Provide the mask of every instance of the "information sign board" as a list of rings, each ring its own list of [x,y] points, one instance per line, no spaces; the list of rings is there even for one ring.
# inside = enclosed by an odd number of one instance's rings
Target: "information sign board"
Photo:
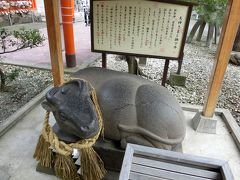
[[[92,51],[106,53],[120,54],[153,57],[173,59],[178,59],[182,57],[183,48],[184,46],[192,8],[192,4],[188,3],[173,1],[157,1],[135,0],[128,1],[122,0],[91,0],[91,10],[92,24],[91,29],[92,47]]]

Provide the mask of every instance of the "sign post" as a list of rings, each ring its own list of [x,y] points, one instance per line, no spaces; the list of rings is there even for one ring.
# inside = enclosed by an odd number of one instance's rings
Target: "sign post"
[[[131,1],[122,1],[118,0],[114,1],[108,0],[91,0],[91,17],[92,21],[91,32],[91,40],[92,38],[91,48],[93,52],[117,54],[122,54],[128,56],[148,57],[172,60],[182,60],[186,36],[191,14],[193,4],[190,3],[173,1],[169,2],[164,0],[152,1],[137,0]]]

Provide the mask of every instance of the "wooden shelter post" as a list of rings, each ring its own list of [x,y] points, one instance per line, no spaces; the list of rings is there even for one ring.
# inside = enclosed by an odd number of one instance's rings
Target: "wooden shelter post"
[[[48,35],[49,46],[50,54],[51,59],[52,71],[54,86],[58,86],[62,84],[64,80],[64,70],[62,58],[61,37],[59,21],[59,10],[58,5],[59,7],[58,1],[54,0],[44,0],[45,11],[46,15],[46,20]]]
[[[212,117],[214,113],[217,102],[218,96],[221,88],[221,84],[229,61],[230,55],[235,38],[238,27],[240,20],[240,15],[239,11],[240,7],[240,1],[238,0],[229,0],[229,1],[223,27],[217,51],[212,73],[208,87],[208,91],[207,98],[204,105],[203,114],[206,117]]]

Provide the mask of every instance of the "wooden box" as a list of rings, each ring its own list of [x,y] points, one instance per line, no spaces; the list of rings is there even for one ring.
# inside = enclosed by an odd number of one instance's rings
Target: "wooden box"
[[[213,159],[191,155],[175,152],[142,146],[138,145],[128,144],[125,154],[123,162],[119,180],[129,180],[127,179],[136,180],[167,180],[171,179],[184,180],[203,180],[208,179],[215,180],[213,179],[222,180],[232,180],[234,179],[228,163],[225,161]]]

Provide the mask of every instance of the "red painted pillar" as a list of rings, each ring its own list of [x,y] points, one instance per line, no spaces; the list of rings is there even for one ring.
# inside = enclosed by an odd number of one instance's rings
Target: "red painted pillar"
[[[74,5],[71,0],[61,0],[62,21],[63,27],[64,41],[65,45],[66,57],[66,61],[67,67],[75,67],[76,65],[75,47],[74,42],[73,22],[73,15]]]
[[[74,0],[71,0],[71,6],[73,7],[72,11],[73,19],[73,23],[75,21],[74,8]]]
[[[34,10],[37,10],[36,0],[32,0],[32,8],[30,9]]]

